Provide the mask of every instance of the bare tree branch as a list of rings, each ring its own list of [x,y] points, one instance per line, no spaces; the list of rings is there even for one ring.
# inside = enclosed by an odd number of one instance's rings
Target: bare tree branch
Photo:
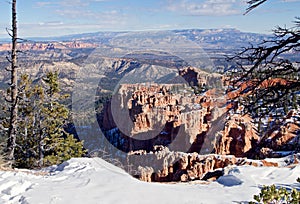
[[[247,4],[250,6],[245,10],[247,11],[243,14],[245,15],[251,11],[267,1],[268,0],[249,0],[248,2],[247,0]]]
[[[267,108],[270,113],[271,109],[266,107],[272,105],[280,107],[291,105],[291,100],[286,100],[287,97],[291,97],[295,93],[300,91],[300,63],[297,61],[292,61],[286,57],[286,54],[299,56],[300,40],[300,24],[296,23],[294,27],[288,28],[277,27],[273,32],[273,37],[255,46],[253,45],[244,49],[229,59],[235,63],[235,72],[229,72],[229,84],[231,88],[231,100],[242,100],[247,112],[254,112],[262,108]],[[297,98],[295,103],[299,103]]]

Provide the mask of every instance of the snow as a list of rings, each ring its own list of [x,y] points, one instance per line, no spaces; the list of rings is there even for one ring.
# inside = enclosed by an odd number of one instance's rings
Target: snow
[[[195,181],[187,183],[146,183],[138,180],[130,176],[123,170],[99,158],[74,158],[58,166],[53,166],[42,170],[50,173],[45,175],[40,171],[0,171],[0,203],[10,204],[19,203],[27,204],[53,203],[57,204],[62,203],[82,203],[91,204],[96,203],[107,204],[112,203],[137,204],[141,203],[146,204],[160,203],[165,204],[187,203],[191,204],[196,203],[208,203],[213,204],[251,201],[254,194],[258,193],[262,185],[269,185],[274,183],[278,186],[283,186],[289,188],[300,188],[299,184],[296,183],[296,178],[300,176],[300,164],[290,168],[241,166],[239,167],[229,167],[225,170],[226,174],[214,182],[208,183],[200,181]]]
[[[240,179],[233,175],[225,175],[221,177],[216,181],[219,183],[225,186],[229,186],[228,187],[239,185],[243,183]]]

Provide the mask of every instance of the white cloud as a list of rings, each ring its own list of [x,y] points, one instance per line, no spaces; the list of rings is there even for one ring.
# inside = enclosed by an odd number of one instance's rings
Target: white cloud
[[[97,12],[93,11],[90,9],[91,5],[89,5],[93,2],[103,2],[108,0],[59,0],[61,1],[41,2],[37,2],[36,5],[42,7],[53,7],[51,11],[55,14],[59,16],[63,17],[63,19],[70,19],[74,20],[77,19],[79,23],[80,22],[84,20],[88,20],[93,21],[100,19],[106,20],[106,21],[110,22],[114,19],[119,21],[123,21],[121,20],[127,17],[120,13],[116,10],[112,10],[103,12]]]
[[[85,7],[89,6],[92,2],[105,2],[109,0],[59,0],[61,1],[57,0],[55,1],[46,1],[48,2],[40,1],[36,2],[36,6],[39,7],[59,6],[62,7]]]
[[[66,19],[76,19],[81,18],[80,22],[83,18],[85,21],[94,22],[98,22],[102,24],[116,24],[121,23],[128,19],[126,15],[121,13],[116,10],[112,10],[103,12],[94,12],[88,9],[59,9],[54,12]]]
[[[68,7],[85,7],[89,5],[90,1],[74,0],[61,0],[63,1],[59,1],[59,3],[61,6]]]
[[[31,36],[37,36],[54,35],[61,35],[56,32],[60,30],[63,34],[87,32],[92,32],[102,30],[113,30],[117,28],[124,27],[130,22],[127,15],[123,14],[121,11],[114,9],[103,11],[96,11],[91,8],[92,3],[100,3],[109,0],[55,0],[53,1],[43,2],[41,1],[36,3],[36,6],[48,8],[51,7],[51,11],[53,15],[59,21],[42,22],[29,24],[23,24],[24,34]],[[32,25],[32,29],[28,28]]]
[[[126,29],[128,25],[128,21],[124,20],[127,18],[122,18],[117,15],[112,15],[115,11],[97,14],[93,13],[80,14],[83,18],[94,19],[93,21],[88,21],[87,23],[81,22],[70,22],[54,21],[34,23],[20,23],[19,28],[19,33],[21,37],[34,37],[55,36],[59,36],[69,34],[74,34],[90,32],[96,32],[102,30],[119,30]],[[65,15],[76,17],[75,16],[79,14],[75,11],[69,10],[65,10]]]
[[[49,21],[47,22],[40,22],[39,25],[44,26],[57,26],[65,24],[61,21]]]
[[[238,0],[207,0],[203,1],[189,0],[169,0],[168,4],[167,9],[174,12],[178,12],[184,15],[195,15],[216,16],[223,16],[240,14],[244,11],[241,8],[242,2]]]
[[[36,6],[39,7],[45,7],[50,6],[54,4],[54,2],[36,2]]]

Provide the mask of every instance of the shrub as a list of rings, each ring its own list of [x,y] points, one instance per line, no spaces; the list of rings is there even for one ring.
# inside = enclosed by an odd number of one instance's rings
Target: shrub
[[[253,199],[259,203],[270,204],[281,204],[285,203],[290,204],[299,204],[300,200],[300,191],[295,190],[297,189],[291,189],[293,190],[289,191],[285,188],[281,187],[282,188],[276,188],[275,184],[270,186],[263,186],[263,187],[258,195],[254,195]],[[299,179],[298,177],[297,182],[300,182],[300,178]],[[253,204],[256,202],[251,202],[249,203]]]

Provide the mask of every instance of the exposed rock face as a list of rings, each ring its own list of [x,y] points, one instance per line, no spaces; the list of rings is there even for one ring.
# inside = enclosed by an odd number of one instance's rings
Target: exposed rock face
[[[250,116],[242,116],[238,114],[230,115],[225,110],[217,107],[225,105],[215,99],[217,94],[214,89],[207,91],[201,95],[196,95],[185,85],[175,84],[122,84],[119,89],[116,98],[109,106],[102,121],[104,129],[111,129],[117,126],[120,130],[119,137],[126,140],[121,145],[122,150],[129,151],[141,149],[151,151],[155,145],[159,145],[170,146],[174,151],[193,152],[200,152],[203,146],[212,146],[209,141],[205,141],[208,135],[212,135],[214,140],[217,134],[213,150],[211,147],[206,153],[212,152],[223,155],[234,155],[239,157],[243,157],[251,155],[255,149],[260,138],[257,134],[256,129]],[[129,113],[129,117],[121,117]],[[152,134],[151,139],[146,137]]]
[[[247,156],[253,158],[281,157],[296,151],[300,151],[300,115],[299,102],[296,106],[297,97],[299,98],[299,92],[293,94],[293,98],[287,99],[290,104],[283,107],[275,107],[268,115],[260,117],[259,115],[266,109],[272,110],[268,108],[273,106],[273,104],[268,104],[268,107],[265,107],[258,111],[258,116],[252,119],[256,121],[252,123],[246,122],[251,125],[249,134],[251,147],[249,150],[249,141],[242,139],[240,145],[241,148],[246,148],[246,154],[242,155],[240,150],[236,149],[236,156]],[[228,98],[231,102],[227,107],[229,111],[229,115],[237,117],[237,115],[243,113],[243,106],[236,99],[241,96],[247,96],[252,94],[252,89],[256,87],[261,89],[270,88],[270,87],[276,89],[277,86],[287,86],[295,82],[292,80],[277,78],[270,78],[272,79],[267,79],[261,82],[257,80],[250,80],[246,82],[240,82],[238,90],[227,93]],[[219,140],[224,142],[219,143],[225,146],[229,144],[231,145],[236,143],[233,138],[232,141],[226,139],[226,128],[222,135],[224,137]],[[241,134],[244,128],[236,123],[239,127],[239,131],[235,130],[233,134]],[[255,136],[255,129],[259,129],[260,137]],[[225,154],[231,154],[231,151],[224,151]],[[217,151],[217,153],[222,153],[222,151]],[[233,130],[231,126],[230,131]],[[292,100],[294,104],[291,104]]]
[[[135,176],[141,180],[149,182],[151,181],[158,182],[181,181],[183,182],[195,180],[206,180],[215,178],[215,179],[222,175],[222,171],[224,174],[224,168],[234,165],[250,165],[258,167],[259,166],[279,166],[279,164],[277,163],[264,160],[249,160],[245,158],[239,158],[231,155],[218,155],[214,154],[206,155],[201,155],[194,153],[170,152],[167,148],[163,148],[158,151],[150,154],[138,152],[133,152],[130,154],[135,160],[144,161],[145,166],[139,166],[136,172],[138,173]],[[160,165],[161,169],[158,168]]]
[[[289,84],[293,83],[293,81],[280,78],[273,78],[271,79],[266,79],[262,82],[261,82],[258,80],[250,80],[246,82],[238,82],[237,86],[238,84],[239,89],[233,92],[231,91],[227,93],[229,99],[234,99],[240,96],[245,96],[250,95],[253,89],[258,88],[267,88],[279,86],[285,86]],[[226,83],[226,85],[229,85],[227,82]]]
[[[187,152],[199,152],[202,146],[206,133],[209,129],[212,118],[212,110],[217,108],[213,101],[212,96],[208,94],[200,95],[195,95],[191,89],[185,84],[151,84],[146,85],[138,84],[122,84],[119,89],[115,99],[114,96],[109,108],[108,106],[102,115],[104,117],[100,123],[105,130],[112,129],[114,125],[119,128],[121,137],[128,139],[122,146],[123,150],[128,151],[142,149],[149,151],[156,145],[168,145],[172,143],[172,150]],[[113,118],[114,122],[107,122]],[[152,137],[148,136],[152,134]]]
[[[222,87],[223,79],[222,75],[215,73],[208,73],[204,71],[199,70],[192,67],[185,67],[179,71],[180,76],[181,76],[187,81],[188,81],[191,86],[205,87],[212,88],[220,88]]]
[[[260,158],[273,157],[278,157],[283,156],[276,151],[299,151],[300,145],[300,130],[299,132],[300,126],[300,121],[299,112],[296,110],[291,110],[287,115],[280,120],[269,116],[267,127],[268,128],[265,134],[261,139],[259,145],[258,143],[258,148],[260,148]]]
[[[239,157],[264,158],[265,153],[270,156],[277,156],[272,151],[285,150],[295,150],[295,147],[290,147],[298,142],[299,128],[300,123],[295,113],[290,113],[285,119],[272,128],[268,129],[267,133],[267,137],[259,138],[257,131],[257,127],[254,123],[249,115],[241,116],[242,107],[226,107],[235,110],[235,113],[227,112],[226,108],[220,110],[221,103],[215,99],[218,94],[214,93],[214,89],[209,90],[200,95],[195,95],[189,85],[185,87],[181,84],[122,84],[118,91],[118,95],[113,107],[119,111],[111,110],[113,113],[106,114],[103,121],[104,129],[120,128],[119,136],[123,141],[123,143],[119,143],[125,151],[144,149],[144,150],[151,151],[155,145],[160,145],[169,146],[173,150],[187,152],[199,152],[208,142],[204,140],[211,134],[215,139],[214,148],[205,153],[214,153],[224,155],[233,155]],[[207,83],[203,77],[200,81],[198,74],[191,68],[186,68],[181,71],[183,75],[191,81],[195,80],[199,83]],[[121,117],[129,113],[129,117],[125,118]],[[106,123],[112,119],[113,117],[113,122]],[[189,147],[187,150],[181,147]]]
[[[275,118],[277,117],[268,116],[268,120],[261,124],[265,130],[264,134],[260,137],[257,132],[257,127],[254,123],[249,115],[233,114],[228,113],[225,124],[224,130],[220,131],[215,144],[215,153],[225,155],[234,155],[238,157],[258,158],[277,157],[282,157],[295,151],[299,151],[300,147],[299,139],[300,137],[299,133],[300,121],[299,112],[292,110],[285,117]],[[236,106],[238,112],[241,107]]]
[[[215,151],[217,154],[228,155],[234,155],[240,157],[248,156],[251,150],[255,148],[260,138],[259,137],[252,122],[252,119],[247,115],[243,116],[236,114],[228,117],[224,130],[220,133],[221,135],[218,142],[216,144]]]

